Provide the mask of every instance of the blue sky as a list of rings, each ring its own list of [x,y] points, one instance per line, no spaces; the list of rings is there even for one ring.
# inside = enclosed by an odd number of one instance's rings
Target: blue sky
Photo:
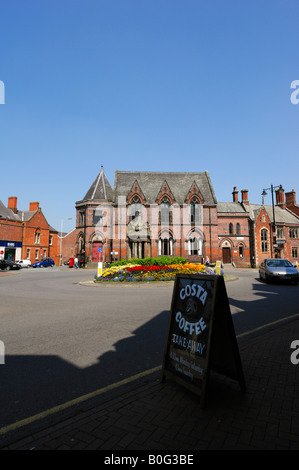
[[[103,165],[108,179],[113,187],[115,170],[172,171],[208,171],[218,201],[231,201],[233,188],[248,189],[250,202],[260,203],[262,189],[282,184],[286,192],[295,189],[299,198],[298,170],[299,128],[299,106],[291,103],[291,83],[299,78],[299,8],[296,0],[205,1],[197,0],[0,0],[0,80],[5,84],[5,103],[0,105],[0,136],[1,184],[0,199],[5,205],[9,196],[18,196],[18,209],[28,209],[30,201],[38,201],[49,223],[60,230],[61,219],[72,217],[72,221],[64,221],[64,230],[72,229],[75,218],[75,202],[82,199]],[[270,194],[264,201],[271,204]]]

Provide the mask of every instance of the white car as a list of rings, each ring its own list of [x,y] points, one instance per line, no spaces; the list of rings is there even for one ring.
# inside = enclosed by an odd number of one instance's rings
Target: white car
[[[15,262],[18,264],[23,268],[27,268],[31,267],[31,261],[28,259],[24,259],[26,260],[20,260]]]

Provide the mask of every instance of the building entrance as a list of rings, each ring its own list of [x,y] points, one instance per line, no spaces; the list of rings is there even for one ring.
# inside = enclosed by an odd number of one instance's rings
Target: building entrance
[[[98,241],[92,243],[92,262],[102,262],[103,260],[103,243]]]
[[[227,264],[231,263],[231,251],[229,247],[223,247],[222,250],[222,256],[223,264]]]

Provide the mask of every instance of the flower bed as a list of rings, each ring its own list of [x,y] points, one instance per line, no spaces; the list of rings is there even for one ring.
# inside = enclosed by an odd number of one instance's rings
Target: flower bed
[[[95,276],[95,282],[139,282],[162,281],[171,281],[175,279],[176,274],[181,273],[185,274],[206,273],[211,274],[210,270],[203,265],[184,262],[185,263],[174,264],[158,265],[154,264],[150,265],[134,265],[114,266],[108,269],[106,269],[100,277]]]

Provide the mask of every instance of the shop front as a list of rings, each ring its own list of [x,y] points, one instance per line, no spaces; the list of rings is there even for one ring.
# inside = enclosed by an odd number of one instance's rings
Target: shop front
[[[22,242],[12,241],[4,241],[0,240],[0,259],[6,259],[4,260],[14,261],[21,260],[22,252]]]

